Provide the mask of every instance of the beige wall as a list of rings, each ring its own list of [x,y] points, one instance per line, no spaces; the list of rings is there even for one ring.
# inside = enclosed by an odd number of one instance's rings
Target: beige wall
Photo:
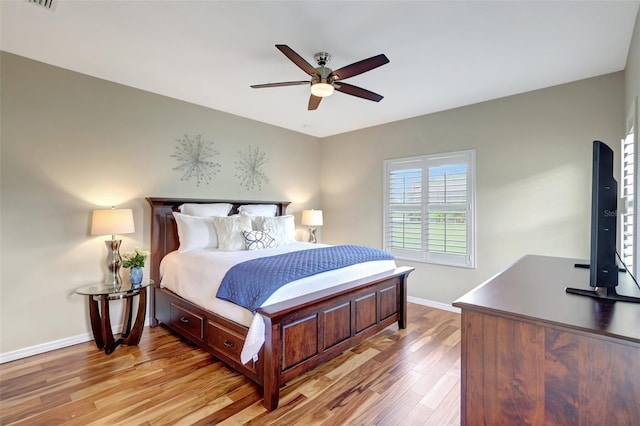
[[[160,196],[292,201],[289,212],[297,213],[304,208],[319,207],[319,139],[54,67],[3,52],[1,56],[1,195],[0,354],[90,333],[86,299],[73,293],[76,287],[103,280],[106,249],[102,237],[89,235],[90,213],[95,208],[113,205],[134,209],[136,233],[123,236],[123,251],[135,247],[149,248],[149,210],[144,196]],[[173,157],[176,141],[184,135],[199,135],[215,144],[221,169],[210,184],[196,185],[195,181],[181,181],[181,173],[172,169],[178,165]],[[271,180],[260,189],[248,190],[240,185],[235,164],[239,152],[249,146],[258,147],[268,155],[265,171]]]
[[[629,111],[630,108],[634,99],[640,96],[640,9],[636,18],[633,36],[630,47],[625,70],[625,111]]]
[[[477,270],[405,262],[417,268],[410,278],[409,296],[449,303],[527,253],[576,257],[588,257],[591,162],[591,144],[594,139],[604,140],[617,150],[624,126],[624,74],[620,72],[599,77],[335,136],[323,139],[321,159],[322,190],[325,224],[323,237],[325,242],[382,246],[382,164],[384,159],[476,148],[477,155]]]

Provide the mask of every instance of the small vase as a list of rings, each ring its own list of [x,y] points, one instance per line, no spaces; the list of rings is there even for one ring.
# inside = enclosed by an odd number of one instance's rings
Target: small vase
[[[135,286],[141,284],[143,277],[143,269],[140,267],[131,267],[130,270],[130,282],[132,286]]]

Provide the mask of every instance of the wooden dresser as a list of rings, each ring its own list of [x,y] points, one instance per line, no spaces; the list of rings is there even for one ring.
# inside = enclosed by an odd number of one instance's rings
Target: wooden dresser
[[[462,309],[461,425],[640,425],[640,304],[603,302],[595,299],[564,293],[564,287],[589,288],[589,271],[572,266],[580,260],[529,255],[456,301],[453,305]],[[640,297],[640,291],[627,274],[620,274],[618,293]]]

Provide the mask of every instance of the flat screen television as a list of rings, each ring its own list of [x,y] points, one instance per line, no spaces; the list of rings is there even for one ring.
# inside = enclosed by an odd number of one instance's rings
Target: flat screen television
[[[640,303],[640,298],[622,295],[616,292],[619,273],[626,269],[620,269],[616,260],[617,210],[618,199],[617,184],[614,175],[614,154],[612,149],[601,141],[593,141],[593,148],[592,187],[590,251],[590,264],[576,264],[575,267],[588,267],[590,271],[590,285],[594,290],[589,290],[577,288],[566,288],[566,292],[595,298]]]

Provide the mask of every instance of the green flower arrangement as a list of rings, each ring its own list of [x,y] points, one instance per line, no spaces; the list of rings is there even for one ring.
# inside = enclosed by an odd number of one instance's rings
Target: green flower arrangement
[[[133,251],[126,252],[121,255],[123,261],[122,266],[126,268],[135,267],[144,267],[146,259],[150,254],[150,252],[146,250],[141,250],[136,247]]]

